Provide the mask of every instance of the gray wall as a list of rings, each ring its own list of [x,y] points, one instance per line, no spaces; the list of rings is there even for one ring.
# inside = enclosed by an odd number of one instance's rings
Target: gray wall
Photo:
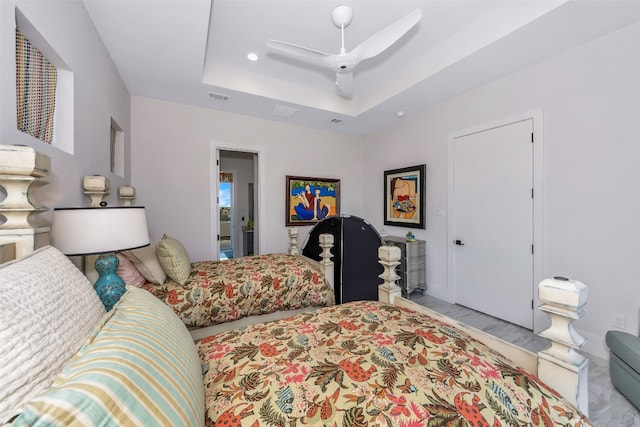
[[[402,123],[367,137],[365,181],[369,183],[364,208],[375,227],[382,227],[382,190],[381,171],[405,165],[427,163],[427,229],[416,231],[416,237],[427,240],[427,281],[432,292],[453,301],[455,292],[451,287],[447,266],[452,247],[447,234],[448,218],[437,214],[438,210],[447,210],[449,160],[447,156],[448,139],[451,134],[537,109],[542,111],[543,177],[544,194],[543,203],[544,277],[562,275],[584,282],[588,287],[589,296],[586,316],[575,325],[589,341],[585,348],[591,353],[607,357],[608,351],[603,340],[606,331],[612,328],[612,313],[626,315],[628,332],[638,334],[638,311],[640,304],[640,264],[637,260],[640,249],[640,228],[638,224],[640,209],[637,187],[640,182],[638,131],[640,84],[640,60],[632,52],[637,51],[640,38],[639,22],[532,67],[409,117]],[[395,141],[391,151],[388,141]]]
[[[364,164],[362,154],[367,146],[361,137],[340,134],[196,107],[134,96],[132,102],[132,181],[138,192],[140,202],[146,206],[151,236],[157,241],[165,232],[183,242],[193,260],[211,259],[215,242],[213,238],[217,233],[217,224],[212,224],[212,172],[215,168],[215,149],[219,147],[258,152],[263,166],[258,174],[261,190],[257,200],[260,205],[258,228],[260,253],[287,252],[288,242],[285,221],[285,175],[333,178],[341,179],[341,212],[361,216],[364,195],[362,189]],[[301,244],[311,226],[299,227]]]
[[[0,5],[0,144],[18,144],[31,146],[52,158],[52,173],[48,179],[50,183],[38,192],[39,200],[48,207],[73,206],[85,206],[89,204],[89,198],[83,194],[82,176],[96,174],[105,175],[110,179],[112,189],[107,201],[111,204],[118,204],[117,187],[130,182],[130,98],[126,88],[92,23],[81,1],[57,2],[10,0],[1,0]],[[20,11],[48,42],[74,74],[73,95],[73,110],[65,113],[73,115],[73,149],[71,154],[16,130],[15,57],[15,11],[17,7]],[[117,122],[124,132],[125,140],[125,171],[124,178],[110,173],[110,133],[111,117]],[[60,110],[58,114],[66,114]]]

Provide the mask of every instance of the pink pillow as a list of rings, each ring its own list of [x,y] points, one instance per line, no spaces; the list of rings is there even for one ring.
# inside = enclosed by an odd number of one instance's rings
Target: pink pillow
[[[132,285],[130,286],[140,287],[147,282],[142,274],[138,270],[132,262],[126,257],[120,253],[115,254],[117,255],[119,262],[119,266],[116,273],[122,278],[126,285]]]

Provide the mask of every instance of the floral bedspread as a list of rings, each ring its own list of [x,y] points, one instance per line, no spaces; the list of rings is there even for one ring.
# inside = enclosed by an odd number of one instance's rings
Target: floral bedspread
[[[300,256],[281,254],[264,255],[244,257],[229,260],[192,263],[192,271],[188,281],[184,286],[170,280],[161,285],[146,283],[143,287],[168,304],[190,329],[197,328],[235,320],[246,316],[271,313],[280,310],[285,310],[333,305],[335,300],[333,288],[325,281],[319,270]]]
[[[512,365],[506,359],[452,326],[424,315],[378,302],[360,301],[318,310],[315,314],[303,314],[275,322],[254,325],[204,338],[197,343],[205,377],[206,421],[208,425],[251,426],[301,426],[306,425],[353,426],[587,426],[592,424],[565,400],[530,374]]]

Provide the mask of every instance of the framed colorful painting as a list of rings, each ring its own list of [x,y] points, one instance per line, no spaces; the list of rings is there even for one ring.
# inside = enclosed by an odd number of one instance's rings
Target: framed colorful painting
[[[286,214],[286,226],[312,225],[328,216],[340,215],[339,190],[340,184],[340,180],[336,179],[293,176],[286,176],[286,195],[285,200],[286,206],[285,210]]]
[[[398,169],[390,170],[384,172],[384,224],[389,225],[414,228],[425,228],[425,180],[426,164]]]

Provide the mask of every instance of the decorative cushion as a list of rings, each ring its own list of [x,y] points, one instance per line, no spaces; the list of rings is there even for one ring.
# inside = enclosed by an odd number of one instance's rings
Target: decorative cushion
[[[130,287],[111,312],[106,314],[86,344],[56,378],[50,389],[27,403],[19,417],[14,421],[15,425],[45,426],[91,425],[101,426],[202,426],[204,421],[204,388],[199,357],[191,337],[184,325],[168,306],[143,289]]]
[[[606,333],[605,339],[611,353],[617,356],[634,370],[635,372],[640,373],[640,338],[624,331],[613,331],[611,330]]]
[[[154,242],[150,242],[151,245],[141,248],[122,252],[134,265],[138,270],[149,282],[157,284],[163,284],[166,280],[167,276],[159,262],[156,252],[156,246]]]
[[[116,255],[119,261],[119,265],[116,272],[119,277],[122,278],[126,285],[134,286],[139,287],[143,286],[146,282],[145,277],[139,272],[135,266],[127,257],[120,253],[117,253]]]
[[[174,281],[182,285],[186,283],[189,278],[191,271],[191,263],[187,252],[182,244],[177,240],[164,234],[157,246],[157,254],[161,265],[165,273]]]
[[[50,386],[55,376],[84,343],[105,312],[104,308],[89,281],[73,263],[57,249],[51,246],[46,246],[18,260],[0,266],[0,424],[15,409]]]

